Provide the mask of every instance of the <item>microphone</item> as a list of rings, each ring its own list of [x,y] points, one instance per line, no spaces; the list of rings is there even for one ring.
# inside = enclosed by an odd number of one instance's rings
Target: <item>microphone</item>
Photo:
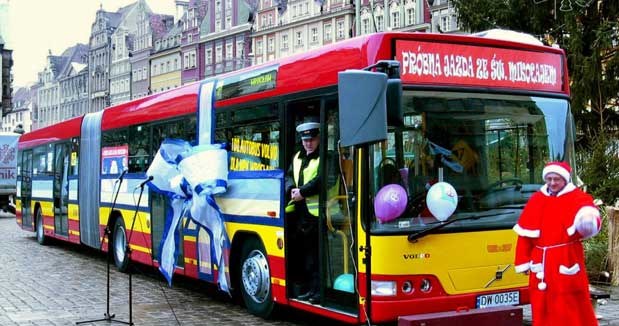
[[[153,180],[155,178],[152,176],[147,176],[149,177],[137,186],[136,185],[135,189],[139,188],[143,188],[148,182]]]
[[[120,182],[122,181],[125,175],[128,171],[128,169],[124,169],[116,180],[115,183]]]

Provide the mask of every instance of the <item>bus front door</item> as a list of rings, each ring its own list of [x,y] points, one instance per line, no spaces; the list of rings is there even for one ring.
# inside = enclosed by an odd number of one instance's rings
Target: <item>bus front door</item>
[[[320,143],[319,147],[320,161],[319,176],[321,183],[319,198],[319,229],[318,239],[307,239],[295,236],[297,212],[288,213],[286,225],[289,239],[287,253],[288,283],[292,284],[289,295],[303,302],[303,296],[297,294],[307,292],[307,282],[313,282],[306,277],[310,272],[300,267],[309,265],[306,260],[309,253],[309,245],[301,242],[308,241],[315,241],[318,248],[318,269],[320,288],[320,296],[319,305],[344,314],[358,316],[358,309],[356,287],[357,278],[355,274],[356,252],[350,249],[356,242],[355,223],[348,204],[347,187],[352,185],[352,159],[345,149],[338,150],[339,127],[336,96],[331,96],[293,101],[287,103],[288,123],[295,126],[308,121],[320,122]],[[304,150],[299,136],[293,127],[288,134],[287,156],[292,157],[297,151]],[[292,159],[286,163],[291,164]]]
[[[68,236],[68,211],[69,187],[68,180],[70,157],[70,147],[69,143],[61,143],[55,145],[55,153],[53,191],[54,215],[54,220],[55,234],[63,236]]]
[[[32,196],[32,175],[33,155],[32,150],[26,150],[22,153],[21,170],[21,190],[20,188],[21,196],[21,205],[22,223],[22,227],[29,229],[34,230],[33,223],[31,202]]]

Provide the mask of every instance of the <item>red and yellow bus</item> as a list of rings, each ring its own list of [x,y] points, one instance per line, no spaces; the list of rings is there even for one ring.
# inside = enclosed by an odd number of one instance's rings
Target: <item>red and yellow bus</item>
[[[347,40],[303,53],[145,97],[24,134],[19,141],[17,224],[25,230],[34,231],[42,244],[51,238],[111,251],[118,269],[127,268],[126,243],[132,224],[131,261],[157,266],[166,216],[170,210],[165,196],[147,190],[137,209],[135,192],[164,138],[183,139],[197,144],[208,142],[229,144],[228,192],[216,196],[231,245],[225,252],[232,294],[241,296],[250,313],[268,317],[277,306],[288,306],[352,324],[394,322],[399,316],[524,304],[528,303],[527,278],[515,273],[513,263],[516,234],[511,230],[528,198],[541,186],[542,165],[550,159],[573,162],[574,125],[570,110],[566,57],[562,50],[536,44],[474,36],[413,33],[379,33]],[[321,126],[320,158],[337,158],[337,164],[322,164],[319,175],[325,186],[320,195],[319,270],[322,299],[317,305],[298,299],[298,266],[304,256],[290,230],[294,217],[285,213],[284,175],[300,145],[294,127],[309,116],[319,117]],[[220,272],[215,263],[212,231],[185,219],[176,231],[181,243],[175,274],[215,283]],[[449,208],[427,196],[428,189],[440,182],[450,184],[457,193],[457,206]],[[384,215],[376,196],[387,187],[405,191],[397,212]],[[103,234],[107,225],[113,227],[109,241]],[[128,171],[121,182],[117,181],[124,168]],[[116,201],[113,190],[121,184]]]

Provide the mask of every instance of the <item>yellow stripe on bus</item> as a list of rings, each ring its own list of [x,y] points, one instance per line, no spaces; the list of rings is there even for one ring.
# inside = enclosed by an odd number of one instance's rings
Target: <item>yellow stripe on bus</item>
[[[193,265],[196,266],[197,264],[197,260],[192,258],[186,258],[185,256],[184,260],[185,264]]]
[[[278,278],[274,277],[271,277],[271,283],[274,284],[282,286],[285,286],[286,284],[286,283],[285,279]]]
[[[140,252],[147,253],[147,254],[151,254],[151,250],[150,249],[145,247],[132,244],[130,246],[131,249],[136,250]]]
[[[226,225],[226,229],[231,240],[234,239],[234,235],[238,232],[249,231],[247,232],[257,234],[262,240],[268,255],[279,257],[284,257],[284,252],[283,248],[278,248],[277,242],[279,237],[283,242],[283,227],[277,226],[261,225],[238,223],[228,222]]]
[[[150,223],[150,214],[146,212],[138,212],[134,224],[133,221],[133,217],[135,213],[133,210],[121,209],[115,208],[115,210],[118,210],[122,215],[126,230],[129,231],[133,222],[133,230],[138,232],[142,232],[146,234],[151,234]],[[101,207],[99,210],[99,221],[100,225],[107,225],[110,209],[110,207]]]

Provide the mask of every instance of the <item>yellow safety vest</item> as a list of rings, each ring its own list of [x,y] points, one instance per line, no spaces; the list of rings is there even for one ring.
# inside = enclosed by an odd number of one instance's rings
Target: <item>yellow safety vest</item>
[[[319,158],[311,159],[305,169],[303,169],[303,178],[304,182],[314,179],[318,174]],[[305,198],[307,208],[310,214],[317,217],[319,216],[319,194],[314,194],[316,195],[309,196]],[[295,156],[293,160],[293,174],[295,185],[299,188],[299,179],[302,161],[303,160],[299,159],[300,151]],[[286,212],[290,212],[294,211],[294,202],[286,208]]]

